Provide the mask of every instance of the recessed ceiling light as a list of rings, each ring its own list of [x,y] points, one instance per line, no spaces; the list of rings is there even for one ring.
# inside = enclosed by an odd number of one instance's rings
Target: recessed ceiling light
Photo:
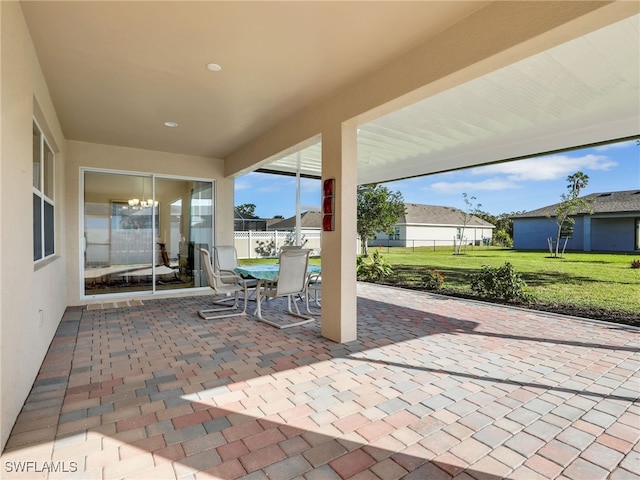
[[[213,63],[209,63],[208,65],[207,63],[207,68],[211,71],[217,72],[221,70],[222,68],[219,64]]]
[[[176,127],[179,125],[175,122],[169,121],[167,121],[163,124],[167,127],[172,127],[170,128]]]

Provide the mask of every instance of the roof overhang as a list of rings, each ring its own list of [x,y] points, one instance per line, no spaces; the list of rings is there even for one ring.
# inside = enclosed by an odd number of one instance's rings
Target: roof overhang
[[[358,180],[360,184],[375,183],[448,171],[472,165],[479,165],[532,157],[549,153],[637,137],[640,133],[640,15],[635,15],[445,91],[361,125],[358,129]],[[321,139],[314,139],[269,159],[259,166],[265,171],[321,177]]]

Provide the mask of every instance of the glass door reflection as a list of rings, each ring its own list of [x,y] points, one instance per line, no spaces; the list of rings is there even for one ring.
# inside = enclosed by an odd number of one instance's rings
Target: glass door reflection
[[[153,292],[206,286],[206,280],[202,275],[200,266],[199,247],[210,248],[213,235],[213,183],[180,179],[118,173],[92,172],[86,171],[84,177],[84,294],[88,296],[137,292]]]

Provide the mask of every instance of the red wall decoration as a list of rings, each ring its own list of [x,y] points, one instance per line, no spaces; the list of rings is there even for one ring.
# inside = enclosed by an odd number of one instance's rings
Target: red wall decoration
[[[335,179],[326,179],[323,183],[323,190],[322,213],[323,213],[322,224],[323,231],[334,231],[334,221],[335,205],[334,201],[335,197]]]

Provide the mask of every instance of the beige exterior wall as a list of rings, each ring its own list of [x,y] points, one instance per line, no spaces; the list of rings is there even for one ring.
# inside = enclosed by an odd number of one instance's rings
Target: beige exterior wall
[[[73,141],[68,141],[65,190],[68,208],[66,225],[69,245],[66,260],[68,289],[67,294],[67,305],[81,305],[81,292],[80,273],[81,265],[80,220],[81,184],[80,180],[81,168],[107,169],[122,172],[137,172],[202,179],[214,181],[215,220],[215,243],[233,244],[233,207],[232,203],[234,186],[233,179],[223,177],[224,164],[222,160],[138,149]]]
[[[0,2],[0,83],[1,87],[0,144],[0,225],[0,341],[0,445],[4,445],[34,381],[66,306],[66,244],[64,182],[65,141],[60,127],[19,5],[14,2]],[[32,122],[35,114],[56,154],[55,214],[56,242],[57,256],[34,266],[32,240],[33,203],[32,198]]]
[[[14,423],[33,384],[66,307],[80,304],[80,264],[79,247],[80,167],[163,174],[214,181],[216,242],[229,243],[233,242],[233,178],[223,178],[223,160],[70,141],[65,139],[57,118],[20,6],[17,2],[1,1],[0,6],[0,305],[0,452],[4,446]],[[56,154],[55,200],[56,256],[34,266],[32,240],[32,122],[35,117]]]

